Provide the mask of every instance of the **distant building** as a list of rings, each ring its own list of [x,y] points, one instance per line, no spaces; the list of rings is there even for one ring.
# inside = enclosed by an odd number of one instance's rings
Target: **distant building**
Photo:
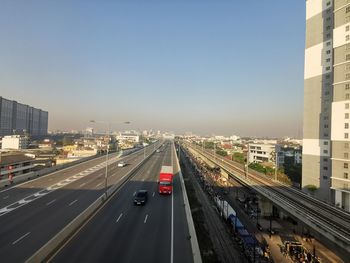
[[[232,135],[232,137],[231,135],[229,139],[232,141],[240,141],[240,137],[236,135]]]
[[[28,134],[33,136],[40,135],[46,135],[48,130],[48,112],[26,105],[10,100],[0,97],[0,136],[10,135],[17,134]]]
[[[301,164],[302,162],[302,149],[300,148],[291,147],[287,146],[282,147],[281,145],[276,146],[276,147],[278,154],[278,164],[277,162],[278,167],[283,166],[285,162],[286,158],[287,159],[291,160],[291,163],[295,165],[297,164]]]
[[[248,157],[249,163],[261,163],[270,162],[275,163],[274,158],[276,149],[276,145],[272,144],[249,144],[248,147]]]
[[[2,139],[2,149],[10,149],[14,150],[27,149],[28,147],[29,141],[27,136],[19,135],[11,135],[9,136],[4,136]]]
[[[136,134],[128,133],[121,133],[117,136],[117,140],[120,142],[126,141],[135,143],[139,143],[140,139],[140,136]]]

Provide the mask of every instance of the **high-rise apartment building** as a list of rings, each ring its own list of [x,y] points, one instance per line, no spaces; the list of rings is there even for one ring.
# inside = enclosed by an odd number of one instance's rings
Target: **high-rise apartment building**
[[[349,126],[350,120],[350,14],[350,0],[306,0],[306,36],[304,82],[304,118],[303,141],[303,160],[302,183],[303,190],[311,189],[316,186],[315,196],[322,200],[333,203],[349,211],[350,207],[350,176],[350,152],[349,148],[350,138],[350,130]]]
[[[48,112],[26,105],[10,100],[0,97],[0,136],[10,135],[15,134],[22,134],[26,133],[33,136],[40,135],[46,135],[48,130]]]

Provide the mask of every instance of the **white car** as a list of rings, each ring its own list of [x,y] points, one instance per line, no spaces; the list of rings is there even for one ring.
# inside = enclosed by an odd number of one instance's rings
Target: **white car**
[[[119,162],[117,166],[119,167],[123,167],[127,165],[126,164],[124,161],[120,161],[122,162]]]

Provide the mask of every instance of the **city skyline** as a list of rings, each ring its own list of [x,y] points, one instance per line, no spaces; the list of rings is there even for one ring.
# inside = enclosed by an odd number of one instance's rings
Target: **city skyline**
[[[302,137],[304,34],[305,4],[287,0],[284,4],[268,3],[232,3],[221,1],[214,3],[196,1],[175,3],[157,1],[146,4],[136,3],[107,3],[101,4],[77,2],[73,4],[67,2],[23,4],[5,3],[0,11],[0,27],[5,36],[0,45],[0,76],[1,96],[26,104],[36,105],[49,111],[49,130],[83,129],[89,125],[89,119],[103,120],[113,122],[131,121],[130,129],[142,129],[169,130],[179,133],[189,130],[199,134],[237,134],[243,136]],[[115,129],[123,129],[123,125],[115,125]],[[267,61],[271,66],[266,67]]]

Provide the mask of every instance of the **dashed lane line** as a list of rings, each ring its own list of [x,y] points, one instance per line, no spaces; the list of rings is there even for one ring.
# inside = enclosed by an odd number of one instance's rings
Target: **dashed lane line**
[[[30,234],[30,232],[29,232],[25,234],[13,242],[12,241],[12,245],[14,245],[19,242]]]
[[[116,223],[119,222],[119,221],[123,215],[123,213],[121,213],[118,218],[117,217]]]

